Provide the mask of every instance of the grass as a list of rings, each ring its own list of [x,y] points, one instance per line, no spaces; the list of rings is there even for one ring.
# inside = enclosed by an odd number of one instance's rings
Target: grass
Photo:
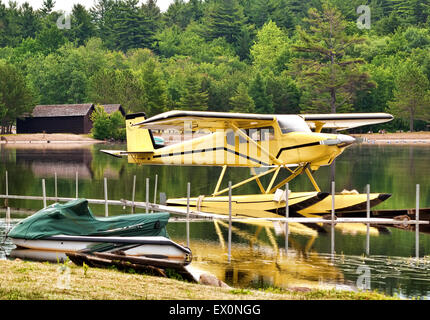
[[[186,282],[176,279],[156,277],[147,275],[126,273],[116,270],[85,267],[80,267],[71,263],[67,264],[68,270],[64,272],[64,264],[55,264],[14,260],[0,260],[0,300],[20,300],[25,299],[40,300],[68,300],[72,299],[97,300],[172,300],[176,299],[189,300],[301,300],[327,299],[356,300],[364,299],[369,300],[395,299],[376,292],[351,292],[335,290],[312,290],[304,292],[273,288],[268,288],[261,290],[230,288],[221,288]],[[65,283],[60,281],[65,274],[69,278]]]

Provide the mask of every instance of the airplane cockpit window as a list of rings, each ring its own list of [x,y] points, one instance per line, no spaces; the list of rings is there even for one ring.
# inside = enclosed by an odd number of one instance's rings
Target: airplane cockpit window
[[[310,128],[309,127],[304,120],[304,119],[299,116],[293,115],[282,115],[284,116],[279,116],[277,117],[278,123],[282,132],[282,133],[297,132],[311,132]]]
[[[270,126],[271,127],[258,128],[243,130],[245,129],[240,129],[243,133],[255,141],[261,141],[274,140],[274,128]],[[227,144],[234,146],[236,143],[236,137],[238,137],[238,142],[241,143],[246,143],[249,141],[248,140],[238,133],[231,130],[227,130],[226,135]]]

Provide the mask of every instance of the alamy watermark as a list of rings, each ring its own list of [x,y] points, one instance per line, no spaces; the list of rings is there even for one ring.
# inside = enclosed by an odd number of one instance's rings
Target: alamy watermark
[[[371,270],[369,266],[363,264],[358,267],[355,274],[359,274],[358,279],[357,277],[356,285],[359,290],[370,290],[371,288]]]
[[[371,27],[371,11],[369,6],[367,5],[361,5],[357,7],[356,13],[360,15],[357,20],[357,27],[360,29],[370,29]]]
[[[71,29],[71,15],[69,14],[63,13],[63,14],[59,16],[56,22],[56,24],[58,28],[63,30],[64,29]]]
[[[58,266],[57,270],[58,274],[56,285],[56,288],[64,290],[70,289],[71,270],[68,266],[63,264],[63,265]]]

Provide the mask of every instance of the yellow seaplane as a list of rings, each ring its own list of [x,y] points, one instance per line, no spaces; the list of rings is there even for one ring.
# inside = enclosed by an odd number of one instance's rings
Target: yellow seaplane
[[[257,183],[261,194],[232,195],[232,215],[237,216],[260,218],[267,218],[284,216],[287,196],[285,185],[298,176],[305,173],[316,191],[306,192],[294,192],[288,190],[289,213],[305,216],[323,215],[331,212],[332,200],[328,193],[321,191],[312,173],[322,166],[330,165],[346,148],[356,142],[354,138],[345,134],[325,133],[321,131],[327,129],[333,132],[362,126],[387,122],[393,119],[392,115],[384,113],[369,113],[277,115],[191,111],[169,111],[147,119],[143,113],[126,115],[127,151],[111,150],[101,150],[116,157],[128,156],[128,163],[160,165],[207,166],[219,166],[221,172],[212,194],[189,198],[189,205],[194,210],[218,214],[229,214],[229,188],[220,189],[227,167],[249,167],[253,173],[250,177],[232,185],[231,189],[235,189],[251,182]],[[349,193],[335,193],[335,211],[340,212],[366,209],[367,194]],[[155,143],[153,130],[175,130],[182,136],[179,142],[163,146]],[[370,204],[374,206],[387,199],[391,194],[371,193]],[[168,199],[167,205],[179,207],[187,205],[187,198]],[[277,182],[278,174],[284,170],[289,176]],[[271,181],[263,187],[264,179]]]

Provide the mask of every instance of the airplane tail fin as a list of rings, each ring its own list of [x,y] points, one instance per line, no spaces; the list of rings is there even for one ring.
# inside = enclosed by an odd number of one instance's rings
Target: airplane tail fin
[[[127,148],[127,153],[152,153],[155,148],[155,143],[152,134],[149,129],[143,129],[133,125],[144,120],[146,116],[142,111],[142,113],[130,114],[126,115],[126,126]]]

